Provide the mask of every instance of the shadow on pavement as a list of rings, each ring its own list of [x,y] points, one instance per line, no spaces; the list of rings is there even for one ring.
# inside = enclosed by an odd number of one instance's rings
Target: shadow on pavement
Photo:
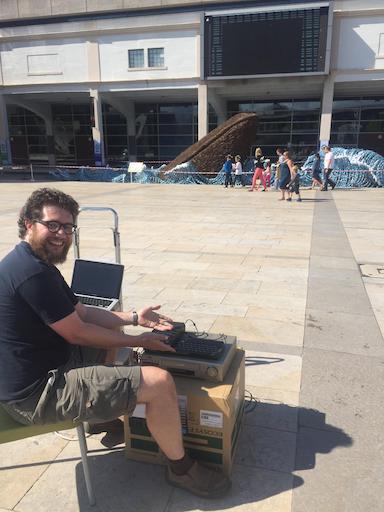
[[[247,356],[245,359],[245,367],[252,366],[269,364],[278,363],[284,361],[284,359],[280,357],[272,357],[252,356]]]
[[[268,510],[290,510],[291,489],[304,485],[305,479],[293,474],[295,470],[309,470],[315,467],[317,453],[330,453],[335,447],[348,447],[352,445],[352,438],[341,429],[325,422],[325,414],[319,411],[286,405],[282,403],[270,401],[258,402],[252,398],[245,401],[244,423],[239,437],[236,456],[232,474],[232,489],[226,497],[218,500],[205,500],[169,486],[164,480],[164,467],[127,460],[122,450],[98,454],[91,453],[91,468],[97,503],[95,507],[89,507],[85,487],[81,463],[76,466],[76,476],[79,510],[99,512],[184,512],[198,510],[227,510],[240,508],[254,510],[251,504],[268,499]],[[240,506],[245,504],[250,504],[245,508]]]
[[[332,199],[322,198],[307,198],[303,197],[302,200],[302,202],[316,202],[314,203],[321,202],[328,202],[332,201]]]

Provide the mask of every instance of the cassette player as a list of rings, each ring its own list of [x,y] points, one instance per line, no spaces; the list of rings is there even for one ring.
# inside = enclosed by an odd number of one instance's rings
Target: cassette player
[[[230,366],[237,348],[237,342],[236,337],[222,334],[206,333],[206,337],[201,339],[202,343],[219,342],[222,350],[217,358],[213,358],[200,356],[183,355],[176,352],[155,352],[146,350],[142,350],[140,356],[140,364],[143,366],[156,366],[165,369],[175,376],[181,376],[201,379],[213,382],[222,382]]]

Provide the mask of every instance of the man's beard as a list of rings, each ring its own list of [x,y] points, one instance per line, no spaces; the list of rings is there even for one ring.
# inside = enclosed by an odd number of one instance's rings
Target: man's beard
[[[65,242],[62,248],[61,253],[55,253],[51,252],[49,245],[47,240],[32,239],[28,241],[34,253],[38,256],[44,261],[53,265],[64,263],[66,261],[67,255],[71,245],[71,241],[70,243]]]

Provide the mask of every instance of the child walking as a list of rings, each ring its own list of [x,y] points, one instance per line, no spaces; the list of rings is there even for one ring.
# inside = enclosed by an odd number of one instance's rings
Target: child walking
[[[235,186],[238,181],[244,187],[245,185],[244,180],[241,160],[241,156],[236,154],[235,158],[235,162],[234,181],[233,185]]]

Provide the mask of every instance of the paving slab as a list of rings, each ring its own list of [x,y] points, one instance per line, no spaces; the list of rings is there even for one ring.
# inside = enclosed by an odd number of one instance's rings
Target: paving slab
[[[310,309],[318,309],[324,311],[346,313],[360,315],[371,315],[372,309],[366,295],[363,283],[344,284],[341,286],[337,280],[331,281],[309,276],[307,306]]]
[[[313,264],[311,267],[311,279],[313,278],[321,280],[325,282],[330,281],[334,284],[335,283],[339,286],[343,286],[344,284],[348,286],[360,286],[363,284],[361,274],[357,266],[353,269],[343,268],[324,268]]]
[[[318,512],[349,512],[382,511],[384,503],[382,489],[383,476],[382,461],[375,453],[375,446],[367,446],[365,442],[357,449],[356,440],[341,430],[328,431],[300,427],[297,438],[296,475],[300,476],[305,483],[293,493],[292,511],[297,512],[306,512],[314,510]],[[370,456],[374,456],[369,464],[361,462]]]
[[[245,363],[246,381],[247,385],[267,388],[279,390],[286,390],[296,392],[300,391],[301,371],[301,357],[284,354],[271,353],[247,350]]]
[[[342,269],[349,270],[356,270],[358,267],[355,258],[350,254],[346,257],[333,256],[331,253],[325,256],[317,256],[311,254],[310,260],[313,267],[317,272],[321,269],[328,269],[331,271],[335,269],[337,270]]]
[[[384,357],[384,348],[383,337],[374,314],[360,315],[315,309],[307,308],[305,328],[306,330],[306,347],[310,348],[341,352],[366,356],[380,356]]]
[[[297,432],[299,393],[295,392],[258,387],[246,384],[246,413],[244,419],[244,424],[257,426],[290,432]]]
[[[281,344],[295,346],[302,346],[304,330],[304,325],[299,323],[291,324],[283,318],[279,320],[264,318],[259,318],[252,316],[248,316],[244,318],[239,318],[231,316],[226,316],[218,315],[212,328],[218,332],[224,332],[236,336],[242,340],[260,343]]]
[[[296,442],[296,432],[291,432],[280,429],[266,428],[249,424],[245,424],[242,429],[242,433],[239,439],[235,459],[237,463],[247,466],[274,470],[276,471],[293,472],[295,464]]]
[[[384,390],[382,386],[378,385],[384,377],[384,366],[383,357],[372,357],[307,348],[303,360],[300,400],[300,406],[310,409],[326,412],[326,424],[321,415],[312,415],[300,414],[299,423],[305,426],[320,429],[327,429],[327,423],[343,428],[351,435],[364,434],[370,431],[372,436],[384,423],[384,413],[381,405],[384,399]],[[381,449],[378,445],[378,456],[384,456],[384,452],[380,454]],[[382,434],[375,433],[380,438]],[[381,441],[381,446],[384,451],[384,446]]]
[[[67,442],[51,433],[31,438],[0,445],[0,458],[1,462],[0,471],[0,500],[1,506],[11,509],[15,507],[23,497],[48,468],[52,460],[56,458],[65,447]]]

